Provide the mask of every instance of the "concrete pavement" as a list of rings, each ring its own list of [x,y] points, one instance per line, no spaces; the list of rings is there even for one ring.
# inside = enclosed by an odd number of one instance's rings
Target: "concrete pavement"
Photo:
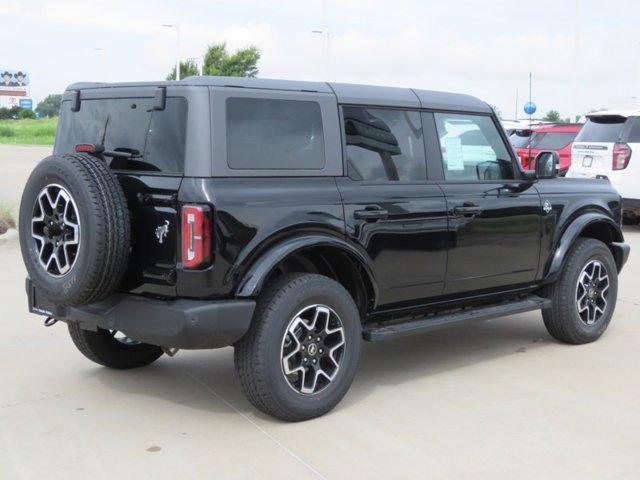
[[[15,232],[0,238],[0,346],[0,479],[222,478],[420,478],[441,479],[638,478],[640,469],[640,376],[638,372],[640,347],[640,227],[624,232],[632,247],[631,258],[620,279],[619,303],[610,328],[600,341],[583,347],[558,344],[546,333],[539,313],[524,314],[380,344],[365,344],[360,368],[352,389],[334,411],[320,419],[298,424],[284,424],[258,413],[245,399],[234,376],[231,348],[199,352],[180,351],[175,358],[164,357],[145,369],[115,372],[90,363],[74,348],[62,323],[45,329],[41,317],[28,314],[23,284],[25,273]],[[41,148],[0,146],[0,197],[16,198],[31,167],[44,155]]]

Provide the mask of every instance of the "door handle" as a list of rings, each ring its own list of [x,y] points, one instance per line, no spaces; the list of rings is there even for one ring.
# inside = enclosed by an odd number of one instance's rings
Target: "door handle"
[[[369,206],[364,209],[354,211],[354,218],[359,220],[374,221],[388,218],[388,211],[378,206]]]
[[[453,212],[455,215],[466,216],[473,216],[481,213],[482,209],[479,205],[468,203],[466,203],[461,206],[457,206],[453,208]]]

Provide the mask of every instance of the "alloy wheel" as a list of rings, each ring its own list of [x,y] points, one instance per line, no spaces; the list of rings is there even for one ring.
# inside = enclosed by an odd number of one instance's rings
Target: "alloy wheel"
[[[588,325],[593,325],[604,315],[608,304],[609,283],[609,275],[603,263],[598,260],[590,260],[582,270],[578,278],[576,289],[576,306],[578,314],[583,322]]]
[[[283,337],[281,349],[281,359],[282,371],[289,386],[297,392],[305,395],[316,394],[328,387],[338,374],[345,351],[345,334],[342,321],[334,310],[324,305],[312,305],[298,312],[289,323]]]
[[[79,213],[76,203],[67,189],[57,184],[48,184],[37,196],[33,211],[31,223],[31,235],[35,242],[39,262],[46,272],[53,277],[62,277],[70,271],[75,263],[80,245],[80,224]]]

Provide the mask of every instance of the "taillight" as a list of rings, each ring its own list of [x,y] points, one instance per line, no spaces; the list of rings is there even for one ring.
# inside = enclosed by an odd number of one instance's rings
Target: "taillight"
[[[211,259],[211,211],[209,207],[204,205],[184,205],[182,208],[182,263],[185,268],[193,269],[207,264]]]
[[[630,148],[627,144],[623,143],[615,143],[613,151],[612,170],[618,170],[625,169],[628,165],[632,152]]]
[[[97,153],[101,153],[104,151],[104,147],[101,145],[91,144],[87,144],[81,143],[83,144],[76,144],[74,150],[78,153],[90,153],[94,154]]]

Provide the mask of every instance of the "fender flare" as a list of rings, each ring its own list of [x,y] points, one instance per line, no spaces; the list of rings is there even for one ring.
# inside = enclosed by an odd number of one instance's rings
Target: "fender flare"
[[[614,257],[617,256],[616,248],[619,243],[623,241],[623,236],[620,227],[615,221],[605,214],[597,212],[590,212],[581,215],[571,222],[565,230],[555,248],[544,277],[544,283],[549,283],[555,281],[562,269],[565,259],[573,244],[585,228],[595,223],[604,223],[611,227],[613,234],[613,242],[607,246],[613,249]],[[621,259],[615,258],[619,270],[621,269],[625,259]]]
[[[311,234],[287,239],[274,245],[254,262],[239,282],[235,295],[244,298],[257,296],[260,292],[264,282],[270,272],[277,264],[288,256],[298,251],[311,247],[331,247],[338,248],[348,255],[362,268],[365,273],[374,293],[373,303],[377,305],[378,289],[374,274],[369,264],[370,261],[367,256],[343,239],[326,234]]]

